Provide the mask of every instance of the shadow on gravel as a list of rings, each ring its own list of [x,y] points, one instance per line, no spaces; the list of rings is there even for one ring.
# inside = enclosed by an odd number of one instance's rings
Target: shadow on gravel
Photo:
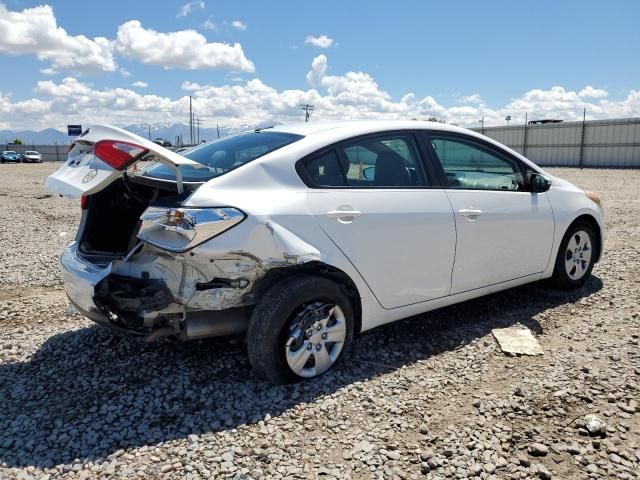
[[[574,302],[601,289],[602,281],[594,276],[582,289],[569,293],[550,290],[539,284],[528,285],[383,326],[358,337],[341,366],[318,380],[274,388],[256,379],[251,371],[241,338],[224,338],[189,344],[167,341],[149,345],[138,339],[118,335],[97,326],[52,336],[28,362],[0,365],[0,462],[9,467],[49,467],[86,460],[101,462],[118,450],[149,445],[213,431],[226,430],[262,420],[266,415],[277,416],[300,403],[308,402],[354,382],[362,381],[447,351],[454,350],[488,334],[492,329],[521,322],[540,335],[542,328],[532,317],[538,313],[561,304]]]

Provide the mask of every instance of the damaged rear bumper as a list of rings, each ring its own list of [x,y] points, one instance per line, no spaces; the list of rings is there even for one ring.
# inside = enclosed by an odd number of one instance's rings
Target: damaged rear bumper
[[[62,254],[60,260],[65,292],[73,305],[84,315],[95,322],[107,325],[110,325],[109,320],[94,302],[95,286],[111,273],[111,264],[104,268],[101,268],[84,260],[78,256],[77,245],[76,241],[65,249]]]
[[[60,259],[65,291],[70,301],[78,311],[96,323],[133,334],[146,335],[162,330],[164,335],[174,335],[180,339],[185,340],[242,333],[246,330],[251,311],[250,307],[241,303],[237,292],[244,289],[236,287],[208,289],[208,285],[200,286],[195,275],[190,275],[192,283],[190,297],[191,302],[185,302],[185,278],[181,277],[165,283],[166,277],[162,279],[144,278],[155,267],[165,271],[171,264],[175,271],[183,272],[188,269],[182,257],[158,251],[158,257],[144,253],[138,258],[116,260],[103,266],[96,265],[83,259],[79,254],[75,241],[63,251]],[[126,271],[133,276],[123,275]],[[208,299],[202,299],[207,292]]]

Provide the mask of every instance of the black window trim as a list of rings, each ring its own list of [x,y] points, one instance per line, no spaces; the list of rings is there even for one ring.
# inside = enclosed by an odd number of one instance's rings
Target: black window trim
[[[307,155],[296,161],[295,169],[303,183],[309,188],[327,190],[414,190],[437,189],[441,188],[437,170],[433,168],[432,162],[425,157],[425,151],[420,138],[421,129],[400,129],[368,133],[341,140],[325,146]],[[409,137],[412,141],[416,156],[416,168],[420,169],[420,173],[426,184],[414,186],[371,186],[367,185],[359,186],[350,185],[338,186],[324,186],[316,184],[305,168],[307,163],[319,156],[334,150],[338,157],[337,149],[341,149],[367,141],[383,138],[392,137]]]
[[[440,184],[440,188],[451,190],[493,191],[518,193],[527,192],[531,192],[528,178],[526,172],[531,169],[528,165],[524,164],[520,159],[492,144],[476,137],[455,132],[439,130],[425,130],[421,131],[420,135],[425,152],[429,162],[437,172],[437,178]],[[485,188],[461,188],[451,187],[448,183],[445,171],[431,144],[432,137],[442,137],[479,147],[480,150],[484,150],[488,153],[497,155],[515,163],[519,170],[525,183],[522,190],[489,189]]]

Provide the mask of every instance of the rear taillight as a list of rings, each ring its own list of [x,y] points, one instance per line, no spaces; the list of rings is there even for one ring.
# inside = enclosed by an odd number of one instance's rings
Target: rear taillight
[[[142,156],[149,152],[149,150],[139,145],[123,141],[109,140],[99,140],[94,147],[94,154],[112,167],[117,170],[123,170],[136,160]]]
[[[88,209],[88,208],[90,201],[90,196],[84,196],[84,194],[81,198],[81,209],[84,210]]]

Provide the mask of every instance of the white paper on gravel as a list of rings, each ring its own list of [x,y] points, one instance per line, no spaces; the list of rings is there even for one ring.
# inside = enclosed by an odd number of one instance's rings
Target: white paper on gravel
[[[511,327],[500,329],[493,329],[492,333],[503,352],[516,355],[531,355],[529,356],[543,355],[544,353],[540,345],[529,329],[520,325],[516,325]]]

